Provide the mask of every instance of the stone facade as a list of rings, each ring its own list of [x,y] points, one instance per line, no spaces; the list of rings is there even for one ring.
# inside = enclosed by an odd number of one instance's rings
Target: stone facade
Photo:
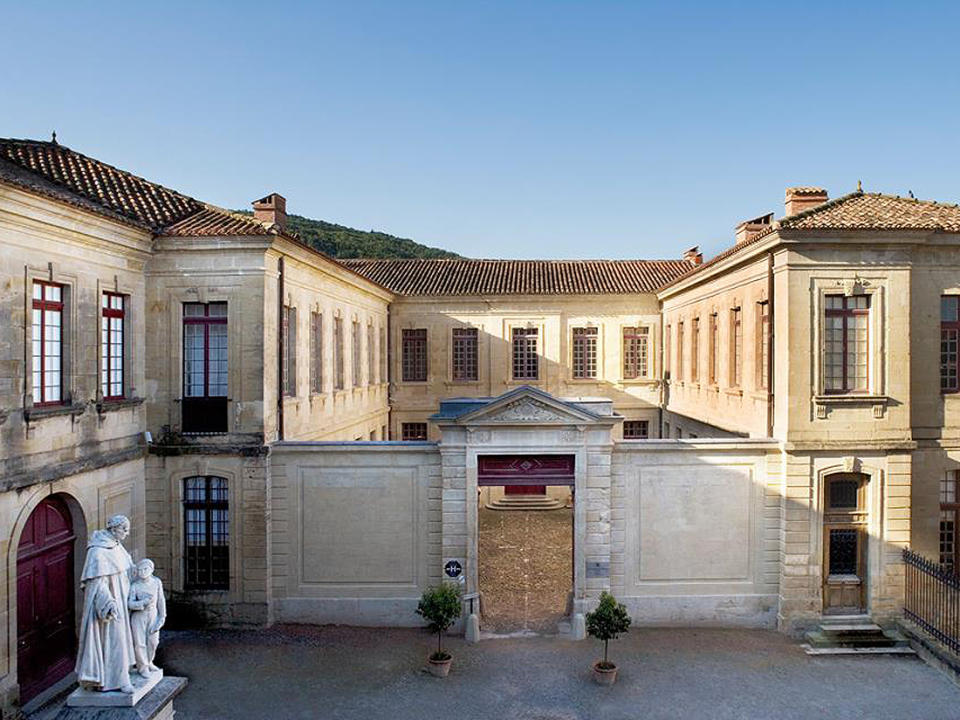
[[[132,518],[131,553],[153,558],[174,607],[217,624],[317,623],[416,624],[415,601],[452,560],[461,564],[466,591],[478,591],[477,499],[501,491],[479,469],[489,456],[566,456],[574,473],[552,492],[574,498],[572,634],[582,634],[582,617],[602,590],[614,591],[639,623],[775,626],[791,632],[817,622],[829,605],[833,482],[845,480],[858,497],[843,517],[863,542],[862,610],[883,621],[899,613],[903,596],[903,546],[936,559],[941,551],[940,488],[960,470],[960,392],[941,392],[941,298],[960,296],[955,279],[960,261],[960,211],[949,206],[857,193],[832,201],[810,187],[788,194],[788,217],[776,223],[768,215],[740,224],[735,247],[701,266],[695,252],[677,261],[516,266],[509,261],[457,261],[436,272],[450,292],[405,292],[402,266],[364,275],[365,262],[334,262],[285,232],[285,201],[275,193],[255,203],[255,220],[213,208],[52,144],[0,140],[0,411],[0,549],[6,559],[0,584],[0,707],[22,700],[18,666],[18,551],[23,531],[46,498],[68,507],[78,563],[89,532],[118,511]],[[33,401],[33,282],[62,287],[62,397],[48,404]],[[186,308],[206,314],[215,303],[222,336],[222,390],[198,404],[187,391]],[[215,482],[220,494],[203,509],[220,524],[220,578],[206,585],[188,580],[189,482]],[[123,297],[122,393],[103,397],[100,306],[107,292]],[[828,310],[849,302],[862,319],[861,365],[827,362]],[[454,377],[453,336],[461,329],[476,330],[476,379]],[[537,332],[537,375],[514,377],[514,329]],[[624,328],[641,328],[646,337],[645,369],[634,378],[625,373]],[[425,379],[405,378],[404,335],[423,332]],[[576,378],[573,343],[580,329],[592,337],[596,371]],[[90,186],[50,170],[69,159],[102,180]],[[497,284],[513,271],[514,291],[466,292],[475,280]],[[427,441],[398,443],[408,422],[427,425]],[[649,439],[624,439],[625,422],[643,423]],[[115,172],[130,195],[105,197]],[[839,366],[860,384],[833,387]],[[432,280],[429,267],[416,266],[420,285]],[[531,290],[549,274],[554,292]]]

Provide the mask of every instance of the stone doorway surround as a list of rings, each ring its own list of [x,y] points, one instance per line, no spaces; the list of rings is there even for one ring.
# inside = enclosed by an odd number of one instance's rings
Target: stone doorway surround
[[[441,430],[442,502],[442,565],[454,560],[462,564],[464,589],[468,595],[478,592],[478,466],[480,457],[490,455],[568,455],[574,458],[574,487],[575,497],[573,527],[573,596],[571,626],[571,638],[581,639],[585,636],[584,613],[592,596],[610,587],[610,498],[612,449],[612,428],[624,418],[613,411],[613,402],[605,398],[558,399],[532,386],[521,386],[496,398],[465,398],[442,401],[438,412],[430,418]],[[476,638],[476,615],[468,617],[466,631],[468,639]]]

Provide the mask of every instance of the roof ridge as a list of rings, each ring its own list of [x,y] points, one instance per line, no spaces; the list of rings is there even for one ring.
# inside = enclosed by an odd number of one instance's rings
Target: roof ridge
[[[340,258],[344,261],[372,263],[371,262],[405,263],[415,262],[434,263],[475,263],[482,262],[495,263],[512,262],[535,263],[640,263],[685,263],[690,261],[680,258],[655,258],[649,259],[639,258],[521,258],[371,258]]]
[[[165,191],[184,199],[203,205],[207,203],[161,184],[147,179],[131,171],[123,169],[99,159],[85,154],[59,142],[28,139],[8,138],[0,138],[0,143],[16,143],[50,147],[65,150],[79,157],[112,170],[122,175],[134,178],[151,186]],[[25,167],[27,171],[40,175],[33,169]],[[55,180],[48,178],[53,182],[60,183]]]
[[[771,228],[760,234],[765,235],[776,230],[779,227],[788,227],[793,223],[799,220],[829,209],[837,207],[854,198],[861,197],[868,194],[861,190],[854,190],[854,191],[819,204],[789,216],[785,216],[771,224]]]

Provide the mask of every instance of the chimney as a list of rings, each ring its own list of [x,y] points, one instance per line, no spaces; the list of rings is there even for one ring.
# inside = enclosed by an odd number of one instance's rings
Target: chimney
[[[683,259],[692,265],[695,266],[701,265],[703,261],[703,255],[697,250],[699,250],[698,246],[694,246],[683,253]]]
[[[287,222],[286,207],[286,201],[284,197],[276,193],[272,193],[267,196],[252,203],[255,219],[269,228],[275,226],[282,232],[286,231]]]
[[[822,188],[812,187],[791,187],[786,189],[785,200],[785,216],[789,217],[810,209],[828,201],[828,195],[826,190]]]
[[[773,221],[773,212],[750,220],[743,221],[736,226],[735,230],[736,246],[753,239],[760,234],[770,229]]]

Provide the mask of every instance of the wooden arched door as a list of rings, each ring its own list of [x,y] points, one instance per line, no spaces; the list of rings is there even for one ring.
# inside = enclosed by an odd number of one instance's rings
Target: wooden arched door
[[[17,664],[21,703],[26,702],[73,670],[76,649],[74,575],[74,534],[71,512],[62,498],[51,496],[42,501],[29,517],[18,545],[17,568]]]

